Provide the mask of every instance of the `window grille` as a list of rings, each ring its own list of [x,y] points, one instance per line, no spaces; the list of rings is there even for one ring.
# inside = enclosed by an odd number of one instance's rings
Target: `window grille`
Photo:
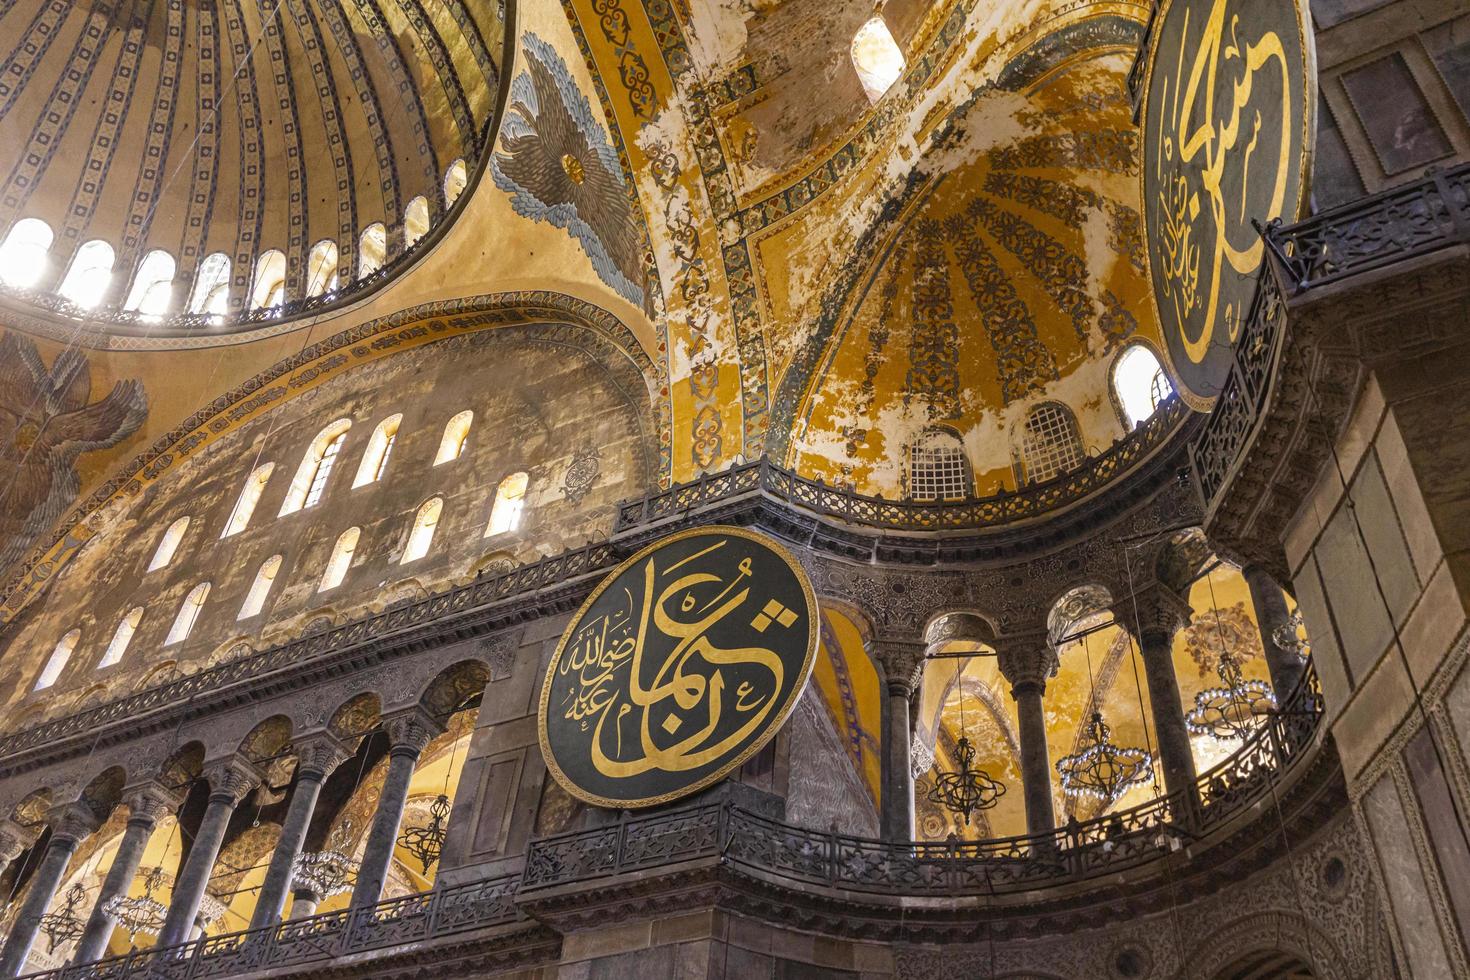
[[[336,457],[345,438],[345,432],[337,435],[330,439],[324,448],[311,483],[304,503],[304,507],[311,507],[320,501]]]
[[[1042,482],[1074,469],[1083,463],[1085,454],[1075,418],[1069,410],[1060,404],[1050,402],[1035,406],[1028,416],[1024,428],[1022,452],[1027,477],[1030,482]]]
[[[914,500],[946,500],[965,499],[971,495],[971,475],[969,461],[957,437],[947,432],[929,433],[922,441],[910,448],[909,495]]]

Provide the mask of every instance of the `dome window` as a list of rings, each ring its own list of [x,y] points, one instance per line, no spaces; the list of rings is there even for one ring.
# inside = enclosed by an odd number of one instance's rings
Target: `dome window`
[[[201,582],[186,596],[180,608],[165,640],[164,646],[176,645],[187,639],[197,619],[211,589],[210,582]]]
[[[251,292],[251,309],[272,309],[285,303],[285,292],[287,268],[286,256],[280,250],[272,249],[261,254],[256,260],[254,280]]]
[[[459,458],[464,451],[473,421],[473,411],[465,410],[452,417],[446,425],[434,463],[436,466]]]
[[[259,568],[236,620],[252,618],[261,612],[283,560],[281,555],[274,555],[267,559]]]
[[[428,231],[430,227],[430,217],[427,199],[423,196],[418,196],[410,200],[405,210],[404,219],[404,240],[405,248],[411,247],[421,239]]]
[[[851,44],[851,56],[854,67],[870,103],[876,103],[900,77],[906,65],[905,58],[881,14],[872,18],[859,29]]]
[[[38,691],[50,687],[56,682],[69,660],[80,638],[80,629],[72,629],[57,643],[37,680],[33,689]]]
[[[119,622],[103,656],[97,665],[98,669],[109,667],[119,662],[125,653],[143,616],[144,608],[140,606],[129,611]]]
[[[452,206],[467,186],[467,168],[464,159],[456,159],[447,169],[444,180],[444,193],[446,206]]]
[[[246,528],[256,506],[273,471],[274,462],[261,464],[251,472],[242,490],[221,537],[227,537],[238,533]]]
[[[334,588],[341,584],[349,567],[359,540],[360,532],[359,527],[352,527],[343,532],[336,541],[331,555],[318,588],[318,592],[324,592]]]
[[[39,219],[27,218],[19,221],[13,226],[0,246],[0,278],[8,285],[18,288],[29,288],[34,286],[46,271],[49,252],[54,236],[49,224]]]
[[[308,256],[306,296],[312,297],[335,292],[339,287],[339,250],[336,242],[324,238],[313,246]]]
[[[385,226],[379,222],[367,226],[360,235],[359,248],[358,278],[366,278],[381,268],[385,264],[387,243]]]
[[[343,418],[332,423],[320,432],[309,447],[298,468],[278,516],[284,516],[306,507],[314,506],[320,500],[347,431],[351,425],[350,420]]]
[[[1112,375],[1113,393],[1123,415],[1125,424],[1130,430],[1137,427],[1151,417],[1161,403],[1175,392],[1155,353],[1143,344],[1131,344],[1119,355],[1114,364]]]
[[[84,309],[91,309],[101,301],[111,281],[111,273],[115,258],[114,249],[103,240],[93,240],[84,244],[78,249],[58,290],[61,296]]]
[[[152,559],[146,570],[150,572],[165,567],[172,561],[185,534],[190,524],[190,518],[186,516],[175,520],[166,530],[156,549]]]
[[[443,500],[438,496],[427,501],[418,509],[400,562],[405,564],[423,558],[428,551],[443,509]]]
[[[230,291],[231,261],[224,252],[215,252],[205,257],[198,267],[188,307],[189,313],[222,316],[228,312]]]
[[[172,289],[176,266],[174,258],[166,250],[158,249],[148,252],[139,266],[124,308],[151,317],[161,316],[168,311],[172,301]]]
[[[352,486],[355,488],[376,482],[382,478],[391,455],[402,418],[402,414],[396,414],[383,420],[374,431],[355,476]]]
[[[1034,483],[1046,481],[1081,466],[1086,456],[1075,416],[1067,407],[1055,402],[1046,402],[1032,408],[1024,423],[1021,441],[1021,453],[1026,481]]]
[[[931,429],[923,434],[909,449],[909,495],[913,500],[932,501],[964,499],[972,495],[973,478],[969,461],[959,436],[949,429]]]
[[[498,486],[489,521],[485,534],[486,537],[513,531],[519,527],[528,485],[528,474],[523,471],[508,475]]]

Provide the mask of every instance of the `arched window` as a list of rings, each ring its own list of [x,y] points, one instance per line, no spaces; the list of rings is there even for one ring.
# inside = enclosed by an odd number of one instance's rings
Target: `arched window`
[[[130,610],[119,622],[103,656],[96,666],[99,669],[111,666],[119,662],[125,653],[143,616],[144,608],[140,606]]]
[[[400,562],[405,564],[417,560],[427,554],[442,511],[443,498],[435,497],[427,501],[418,509]]]
[[[344,418],[331,423],[318,434],[308,448],[294,477],[278,516],[284,516],[306,507],[312,506],[320,500],[351,421]]]
[[[905,59],[881,13],[867,21],[855,34],[851,47],[851,56],[854,67],[870,102],[876,103],[900,77],[905,67]]]
[[[228,312],[230,290],[231,260],[224,252],[215,252],[205,257],[198,267],[187,311],[193,314],[207,314],[222,316]]]
[[[360,536],[360,528],[352,527],[343,532],[336,541],[317,592],[327,591],[341,584],[350,565]]]
[[[183,642],[189,635],[197,619],[211,588],[210,583],[202,582],[195,586],[185,598],[167,635],[164,646],[168,646]]]
[[[148,316],[160,316],[168,311],[171,304],[173,279],[176,267],[174,259],[167,251],[157,249],[147,253],[138,268],[124,308]]]
[[[282,555],[274,555],[267,559],[259,568],[236,620],[251,618],[260,613],[282,563]]]
[[[1075,417],[1069,409],[1059,403],[1046,402],[1032,408],[1024,424],[1021,441],[1021,453],[1025,471],[1025,479],[1029,482],[1042,482],[1074,469],[1084,461],[1085,453]]]
[[[1158,407],[1174,390],[1157,357],[1146,345],[1136,343],[1124,348],[1115,361],[1112,373],[1113,392],[1122,411],[1127,428],[1133,429],[1148,419]]]
[[[382,267],[386,259],[387,238],[385,225],[378,221],[366,227],[360,235],[359,244],[358,278],[365,278]]]
[[[168,565],[173,559],[190,523],[190,518],[186,516],[174,521],[165,531],[146,570],[150,572]]]
[[[434,462],[434,466],[460,458],[464,450],[473,421],[473,411],[465,410],[452,417],[446,425]]]
[[[32,690],[41,690],[54,684],[69,660],[80,638],[80,629],[72,629],[58,641],[37,680]]]
[[[515,530],[519,526],[524,504],[524,500],[528,485],[528,474],[523,471],[508,475],[498,486],[485,536],[490,536]]]
[[[430,226],[430,217],[427,199],[423,196],[417,196],[408,202],[404,214],[404,242],[405,248],[410,247],[423,237],[428,231]]]
[[[377,481],[382,477],[394,446],[402,415],[396,414],[383,420],[374,431],[357,470],[352,486],[356,488]]]
[[[461,194],[467,185],[467,168],[464,159],[455,159],[447,169],[444,180],[444,193],[446,206],[452,206]]]
[[[256,467],[247,478],[221,537],[228,537],[245,529],[273,471],[274,463],[269,462]]]
[[[926,431],[909,448],[909,494],[912,499],[937,501],[963,499],[972,496],[973,480],[971,468],[960,437],[950,430],[937,428]]]
[[[46,222],[35,218],[26,218],[15,223],[0,246],[0,279],[12,287],[28,288],[36,284],[47,268],[49,250],[53,241],[53,231]]]
[[[93,240],[83,244],[77,251],[58,290],[60,295],[82,308],[89,309],[97,305],[105,294],[111,279],[111,272],[115,257],[113,248],[103,240]]]
[[[287,268],[286,256],[280,250],[272,249],[261,254],[256,261],[250,304],[250,309],[273,308],[282,304],[285,300],[285,288]]]
[[[313,297],[337,291],[339,285],[338,265],[339,261],[339,249],[337,243],[329,239],[323,239],[313,246],[308,256],[306,275],[306,296]]]

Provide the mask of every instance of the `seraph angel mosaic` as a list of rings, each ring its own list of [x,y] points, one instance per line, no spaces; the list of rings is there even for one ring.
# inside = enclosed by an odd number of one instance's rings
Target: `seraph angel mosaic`
[[[522,39],[527,69],[512,81],[511,100],[501,132],[500,146],[489,164],[495,185],[510,195],[516,213],[563,229],[580,243],[601,280],[633,304],[643,304],[640,235],[631,210],[628,190],[616,152],[562,59],[549,44],[529,32]]]

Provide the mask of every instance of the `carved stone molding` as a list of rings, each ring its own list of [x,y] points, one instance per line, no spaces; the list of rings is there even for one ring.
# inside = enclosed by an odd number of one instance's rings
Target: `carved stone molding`
[[[24,827],[8,819],[0,820],[0,863],[7,864],[35,842],[36,834],[34,829]]]
[[[96,813],[92,808],[81,800],[53,807],[47,814],[47,820],[52,832],[52,840],[69,840],[73,843],[78,843],[96,831],[103,821],[103,816]]]
[[[331,732],[321,731],[297,738],[292,745],[298,761],[297,769],[298,778],[309,775],[319,780],[328,777],[335,768],[353,756],[353,751]]]
[[[998,638],[993,645],[998,655],[998,666],[1002,675],[1011,686],[1013,696],[1032,690],[1044,691],[1047,681],[1056,675],[1059,665],[1056,649],[1052,646],[1046,633]]]
[[[420,707],[416,706],[383,716],[382,722],[390,741],[390,752],[397,753],[407,752],[417,757],[435,736],[445,731],[445,726]]]
[[[1163,584],[1156,582],[1140,587],[1135,593],[1116,602],[1113,607],[1113,618],[1143,646],[1147,640],[1163,637],[1167,642],[1190,622],[1194,611],[1183,598]]]
[[[264,775],[256,765],[241,755],[236,754],[223,759],[206,762],[202,774],[211,789],[210,799],[228,799],[231,806],[238,806],[245,796],[263,781]]]
[[[886,685],[891,694],[907,696],[917,689],[922,678],[922,670],[927,647],[924,643],[874,639],[870,651],[874,660],[882,666]]]
[[[179,793],[156,782],[150,782],[124,788],[122,800],[129,808],[129,822],[144,821],[153,824],[166,815],[176,812],[183,802]]]

